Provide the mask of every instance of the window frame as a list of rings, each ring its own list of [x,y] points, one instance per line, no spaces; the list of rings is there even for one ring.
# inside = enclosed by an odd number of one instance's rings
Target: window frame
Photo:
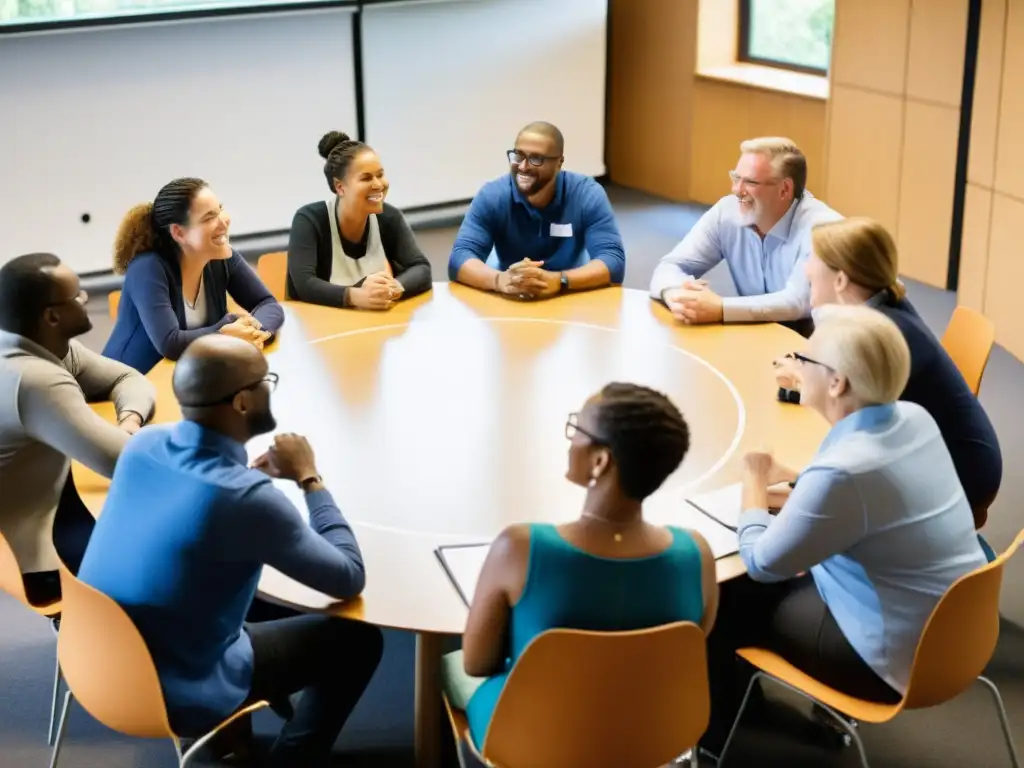
[[[754,56],[750,55],[751,9],[751,0],[737,0],[738,4],[737,45],[737,62],[768,67],[824,77],[828,76],[828,69],[823,69],[796,64],[790,62]]]

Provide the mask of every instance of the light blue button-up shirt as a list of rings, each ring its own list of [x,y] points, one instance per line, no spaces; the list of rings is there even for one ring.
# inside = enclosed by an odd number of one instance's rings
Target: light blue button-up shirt
[[[807,191],[762,239],[753,227],[742,223],[738,199],[734,194],[724,197],[708,210],[678,245],[660,261],[653,274],[650,289],[653,298],[661,300],[665,290],[680,287],[686,280],[699,278],[724,259],[727,263],[738,293],[737,297],[723,297],[723,321],[730,322],[792,321],[810,316],[809,285],[803,268],[811,249],[811,231],[814,225],[844,218]]]
[[[774,519],[764,508],[743,511],[739,523],[740,554],[752,579],[765,582],[786,580],[808,570],[843,634],[868,665],[895,690],[905,692],[916,648],[926,623],[938,600],[955,580],[987,563],[975,532],[972,513],[936,423],[920,405],[904,402],[868,407],[851,414],[834,425],[812,461],[800,475],[788,500]]]

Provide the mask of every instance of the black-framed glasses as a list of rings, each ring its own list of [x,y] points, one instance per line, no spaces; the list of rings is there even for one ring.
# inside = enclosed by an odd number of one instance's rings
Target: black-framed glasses
[[[515,149],[507,150],[507,157],[510,164],[520,166],[524,160],[528,161],[531,166],[538,167],[542,166],[546,161],[559,159],[559,156],[546,156],[538,154],[527,154]]]
[[[606,445],[606,441],[589,431],[579,426],[578,421],[579,414],[575,412],[569,414],[565,426],[565,438],[571,441],[577,432],[582,434],[588,438],[596,445]]]
[[[221,398],[210,402],[199,404],[185,406],[193,408],[203,408],[232,403],[235,397],[242,392],[254,390],[266,383],[269,387],[269,392],[273,393],[276,389],[279,379],[279,375],[273,372],[269,372],[257,382],[244,386]]]
[[[831,369],[829,365],[796,352],[791,352],[788,356],[797,361],[803,364],[812,364]]]

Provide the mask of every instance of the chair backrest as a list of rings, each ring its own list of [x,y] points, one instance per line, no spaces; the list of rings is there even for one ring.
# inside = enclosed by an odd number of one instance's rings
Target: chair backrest
[[[995,330],[993,322],[977,311],[964,306],[958,306],[954,311],[941,341],[943,347],[957,366],[972,391],[977,395],[980,389],[981,381],[995,341]]]
[[[954,582],[939,601],[927,622],[916,652],[904,704],[906,708],[930,707],[952,699],[972,685],[992,657],[999,636],[999,597],[1005,562],[1016,552],[1024,539],[1022,530],[1008,549],[994,560]]]
[[[286,301],[287,285],[287,252],[274,252],[261,255],[257,262],[257,273],[270,292],[279,301]]]
[[[705,634],[695,623],[681,622],[644,630],[621,632],[599,632],[559,629],[544,632],[531,642],[513,668],[498,701],[481,750],[485,759],[503,768],[568,768],[597,765],[642,767],[664,765],[694,745],[707,727],[710,712]]]
[[[135,737],[164,738],[172,735],[156,668],[145,642],[131,619],[115,601],[78,579],[61,565],[60,575],[63,598],[63,608],[58,643],[58,659],[67,684],[80,704],[96,719],[113,730]]]
[[[113,290],[108,295],[108,311],[111,319],[116,320],[117,318],[121,294],[121,290]]]

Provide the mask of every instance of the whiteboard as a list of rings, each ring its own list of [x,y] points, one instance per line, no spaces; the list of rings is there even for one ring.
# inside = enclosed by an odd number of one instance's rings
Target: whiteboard
[[[288,228],[296,208],[328,194],[316,148],[321,135],[332,128],[356,133],[352,10],[322,10],[77,30],[57,34],[17,37],[0,42],[0,158],[0,230],[4,234],[0,263],[26,251],[53,251],[80,273],[110,269],[112,240],[121,217],[131,205],[154,198],[161,185],[178,176],[198,176],[208,181],[232,217],[233,236]]]
[[[367,5],[362,14],[362,35],[365,137],[381,157],[391,184],[388,201],[400,207],[415,207],[471,199],[483,182],[509,171],[505,151],[513,146],[517,131],[530,122],[543,119],[558,126],[565,136],[565,169],[591,175],[604,175],[607,0],[436,0],[432,2]]]

